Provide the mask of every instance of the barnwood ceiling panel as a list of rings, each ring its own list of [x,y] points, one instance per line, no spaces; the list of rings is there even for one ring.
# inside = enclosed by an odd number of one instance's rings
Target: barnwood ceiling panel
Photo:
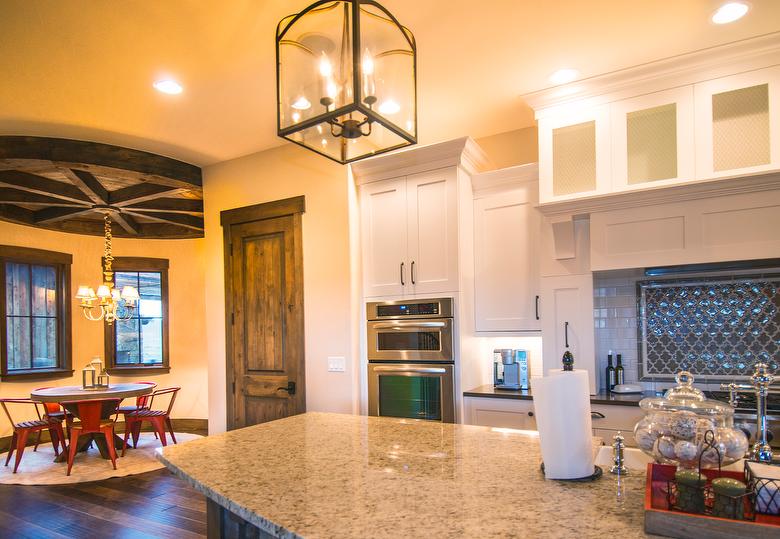
[[[0,219],[26,225],[74,233],[103,236],[102,218],[108,212],[114,223],[113,232],[116,237],[191,238],[203,236],[202,176],[199,168],[190,164],[146,152],[91,142],[37,137],[0,136]]]

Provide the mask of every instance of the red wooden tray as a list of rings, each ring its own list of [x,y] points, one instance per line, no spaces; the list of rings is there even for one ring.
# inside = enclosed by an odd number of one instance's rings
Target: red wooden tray
[[[752,539],[780,538],[780,516],[756,514],[756,521],[742,521],[704,515],[686,513],[670,509],[667,497],[668,482],[673,480],[677,467],[670,465],[649,463],[647,467],[647,475],[645,499],[645,532],[683,539],[699,539],[703,537],[710,539],[732,539],[736,537]],[[721,471],[720,477],[730,477],[745,481],[743,472]],[[718,476],[718,471],[706,469],[701,472],[710,480]]]

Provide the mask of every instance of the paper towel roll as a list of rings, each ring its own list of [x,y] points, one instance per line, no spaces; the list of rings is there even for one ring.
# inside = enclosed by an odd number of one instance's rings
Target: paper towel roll
[[[551,370],[548,376],[535,379],[533,394],[534,408],[546,478],[551,479],[571,479],[587,477],[593,474],[594,470],[588,372],[584,370],[565,371]]]

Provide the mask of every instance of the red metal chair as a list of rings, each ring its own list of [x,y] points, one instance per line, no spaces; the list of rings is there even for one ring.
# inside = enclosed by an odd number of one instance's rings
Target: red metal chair
[[[137,411],[141,409],[149,409],[149,405],[152,397],[151,394],[137,396],[135,405],[131,405],[121,406],[117,408],[117,413],[125,415],[129,413]],[[156,382],[145,381],[136,383],[147,385],[154,387],[158,384],[154,383]],[[127,422],[125,416],[125,429],[127,429]],[[156,439],[157,437],[156,431],[154,435]]]
[[[122,400],[118,399],[101,399],[64,402],[63,406],[75,408],[80,421],[72,423],[69,445],[67,475],[70,475],[78,445],[78,440],[80,436],[88,434],[102,434],[105,438],[108,451],[114,469],[116,469],[116,463],[117,455],[114,443],[114,426],[115,422],[110,416],[116,413],[116,409]]]
[[[64,409],[60,403],[52,402],[48,402],[42,403],[43,413],[42,419],[55,421],[61,424],[64,420],[66,424],[65,432],[68,437],[70,434],[70,428],[73,419],[72,414]],[[34,446],[34,451],[36,451],[40,443],[41,433],[43,431],[38,431],[36,442]],[[55,439],[56,433],[55,429],[49,429],[53,444]],[[49,387],[44,387],[42,388],[38,388],[34,391],[49,389]]]
[[[11,398],[0,399],[0,404],[14,429],[5,464],[7,467],[9,463],[12,455],[16,450],[16,456],[13,474],[17,472],[29,435],[47,429],[54,432],[52,439],[55,455],[59,455],[58,447],[58,443],[61,443],[63,451],[66,451],[65,436],[63,431],[61,422],[45,419],[41,417],[37,402],[24,398],[15,399]],[[8,404],[16,404],[33,405],[37,419],[15,423],[8,408]],[[35,449],[37,449],[37,443]]]
[[[125,418],[126,423],[124,437],[124,444],[122,456],[124,456],[128,443],[128,437],[132,432],[133,447],[136,448],[140,432],[141,426],[144,421],[149,422],[158,435],[163,446],[167,446],[166,434],[165,429],[167,427],[174,444],[177,444],[171,421],[170,414],[180,387],[173,387],[154,391],[151,395],[149,402],[149,409],[143,409],[132,412],[126,413]],[[154,400],[165,395],[171,395],[166,410],[153,410]]]

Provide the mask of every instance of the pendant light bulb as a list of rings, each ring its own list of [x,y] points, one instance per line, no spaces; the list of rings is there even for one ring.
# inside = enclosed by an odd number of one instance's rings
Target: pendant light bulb
[[[370,75],[374,73],[374,62],[373,57],[367,48],[366,48],[363,55],[362,64],[362,71],[364,75]]]
[[[319,71],[321,76],[327,78],[332,75],[332,66],[325,52],[322,53],[319,64]]]

